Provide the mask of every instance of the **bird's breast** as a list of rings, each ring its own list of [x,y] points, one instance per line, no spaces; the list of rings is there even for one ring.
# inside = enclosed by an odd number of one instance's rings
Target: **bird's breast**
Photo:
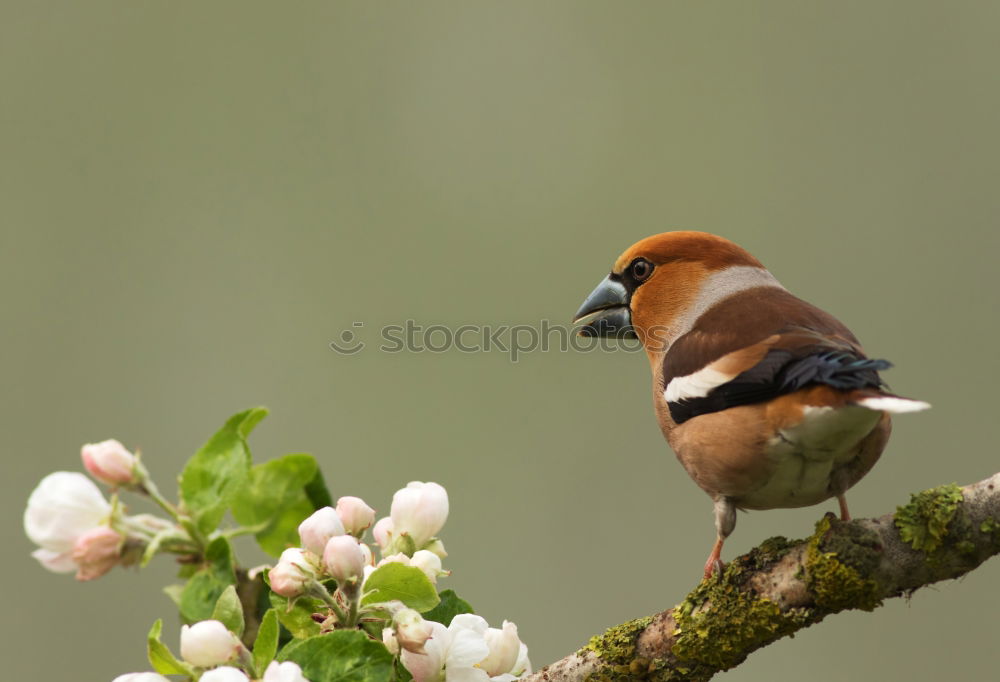
[[[831,481],[836,475],[851,486],[867,472],[877,459],[884,444],[884,434],[875,433],[883,413],[855,406],[811,405],[801,402],[802,394],[793,394],[768,403],[736,407],[693,418],[681,425],[664,429],[672,448],[691,477],[710,495],[730,497],[740,507],[748,509],[792,508],[816,504],[833,496]]]
[[[860,444],[881,420],[881,413],[859,407],[805,406],[802,419],[797,425],[780,429],[769,439],[762,454],[770,464],[771,471],[759,488],[748,492],[735,500],[738,505],[748,509],[792,508],[818,504],[834,495],[831,484],[835,472],[852,464],[860,456]]]

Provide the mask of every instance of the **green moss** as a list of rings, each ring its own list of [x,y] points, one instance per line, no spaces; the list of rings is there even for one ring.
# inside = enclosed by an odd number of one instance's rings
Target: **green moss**
[[[881,605],[878,586],[874,580],[864,578],[861,571],[869,575],[878,562],[877,541],[873,534],[854,524],[843,524],[837,529],[838,533],[830,534],[833,516],[827,515],[817,523],[815,532],[809,542],[806,559],[806,570],[805,581],[818,606],[833,611],[854,608],[870,611]]]
[[[677,626],[672,652],[680,661],[707,665],[717,670],[729,669],[742,661],[750,651],[794,631],[810,621],[808,612],[783,613],[777,603],[757,596],[752,592],[741,589],[742,574],[747,567],[736,560],[721,574],[703,582],[673,611]],[[786,545],[780,551],[787,553]]]
[[[911,495],[911,500],[907,505],[898,507],[894,521],[902,539],[909,544],[913,549],[931,554],[941,546],[948,532],[948,528],[963,497],[961,489],[955,484],[949,484]]]
[[[602,634],[592,637],[588,644],[584,649],[592,651],[608,664],[618,664],[629,665],[633,660],[637,638],[653,620],[652,616],[638,619],[610,628]]]

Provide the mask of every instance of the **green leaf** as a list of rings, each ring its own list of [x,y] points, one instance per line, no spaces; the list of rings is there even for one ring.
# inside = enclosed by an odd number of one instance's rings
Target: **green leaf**
[[[147,636],[147,655],[150,663],[156,672],[166,675],[178,674],[187,675],[193,675],[193,670],[186,664],[178,660],[172,653],[167,646],[160,641],[160,637],[162,629],[162,619],[158,619],[152,627]]]
[[[424,572],[418,568],[393,562],[376,569],[365,582],[366,595],[362,600],[363,605],[394,600],[399,600],[411,608],[421,612],[427,611],[435,607],[440,601],[437,591]]]
[[[244,629],[244,613],[235,585],[229,585],[224,590],[216,602],[211,618],[221,622],[238,637],[242,636]]]
[[[247,482],[232,498],[232,512],[235,519],[244,526],[265,525],[255,536],[263,550],[276,557],[285,549],[299,544],[297,526],[316,509],[307,491],[310,485],[314,485],[318,474],[318,467],[313,456],[306,454],[292,454],[255,466],[250,470]]]
[[[270,591],[270,601],[279,621],[291,634],[295,639],[309,638],[320,633],[320,626],[312,618],[313,612],[321,612],[323,607],[320,601],[305,597],[298,598],[290,608],[287,598]]]
[[[474,613],[473,609],[469,603],[457,596],[453,590],[448,589],[441,592],[439,596],[441,601],[437,606],[423,614],[424,619],[440,623],[446,626],[450,625],[452,619],[457,615],[467,613]]]
[[[342,630],[304,640],[292,641],[278,656],[279,660],[293,661],[301,667],[304,676],[312,682],[386,682],[393,675],[393,657],[382,643],[371,640],[359,631]]]
[[[412,674],[405,667],[402,663],[401,659],[397,658],[394,661],[394,682],[410,682],[413,678]]]
[[[180,477],[180,496],[185,508],[193,517],[199,530],[206,535],[216,529],[230,504],[234,494],[245,486],[251,464],[251,456],[246,441],[247,436],[257,423],[267,415],[267,409],[258,406],[232,416],[226,423],[187,463]]]
[[[304,489],[306,494],[313,506],[313,511],[320,509],[327,506],[333,506],[333,500],[318,465],[315,476],[306,485]]]
[[[210,543],[207,549],[204,563],[184,587],[180,597],[179,608],[182,619],[186,624],[212,618],[216,603],[228,587],[236,584],[232,550],[229,541],[222,537],[218,537]]]
[[[164,587],[163,591],[179,609],[181,600],[181,599],[185,585],[175,584]]]
[[[279,625],[276,610],[272,608],[265,613],[261,621],[253,648],[253,658],[255,670],[262,675],[268,665],[274,658],[277,651],[279,632]]]

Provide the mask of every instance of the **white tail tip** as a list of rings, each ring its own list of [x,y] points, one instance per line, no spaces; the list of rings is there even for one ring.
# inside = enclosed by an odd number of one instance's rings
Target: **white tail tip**
[[[861,406],[872,410],[889,412],[890,413],[906,413],[923,411],[932,407],[929,403],[922,401],[892,396],[882,396],[878,397],[871,397],[860,400],[855,403]]]

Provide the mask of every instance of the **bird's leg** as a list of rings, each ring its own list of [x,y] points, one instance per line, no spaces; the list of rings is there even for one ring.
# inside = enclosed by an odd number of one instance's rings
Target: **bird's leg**
[[[721,572],[724,566],[721,560],[721,551],[725,540],[735,527],[736,519],[736,508],[730,499],[724,496],[720,496],[715,501],[714,507],[715,525],[717,533],[716,541],[704,567],[704,579],[708,579],[716,572]]]
[[[724,567],[721,558],[721,552],[725,538],[717,537],[712,550],[705,564],[703,578],[705,580],[709,579],[717,571],[721,573]]]
[[[851,516],[847,505],[846,496],[846,491],[849,486],[849,476],[847,468],[844,467],[832,472],[830,482],[830,488],[837,498],[839,504],[840,516],[841,521],[851,521]]]
[[[851,516],[848,508],[845,494],[842,493],[837,495],[840,511],[840,517],[841,521],[851,521]]]

